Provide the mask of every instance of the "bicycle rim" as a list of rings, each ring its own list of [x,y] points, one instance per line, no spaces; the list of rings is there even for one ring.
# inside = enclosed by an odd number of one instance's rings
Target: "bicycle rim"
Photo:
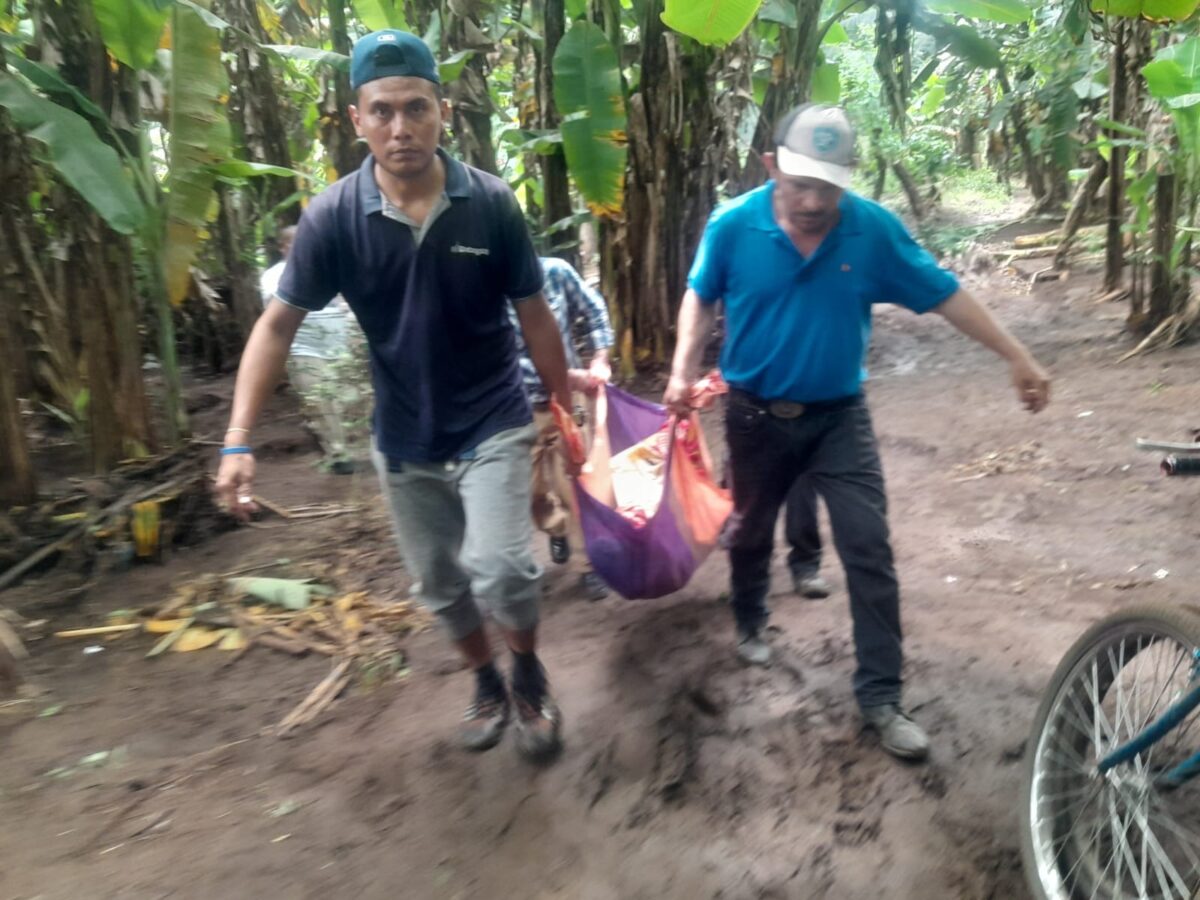
[[[1195,710],[1173,731],[1130,762],[1101,775],[1096,770],[1098,760],[1140,732],[1188,689],[1193,671],[1197,634],[1183,634],[1169,623],[1143,619],[1101,632],[1079,655],[1066,677],[1061,679],[1035,746],[1027,825],[1031,830],[1033,859],[1044,894],[1054,900],[1143,900],[1194,900],[1200,896],[1200,794],[1194,781],[1168,793],[1155,787],[1154,778],[1200,750],[1200,710]]]

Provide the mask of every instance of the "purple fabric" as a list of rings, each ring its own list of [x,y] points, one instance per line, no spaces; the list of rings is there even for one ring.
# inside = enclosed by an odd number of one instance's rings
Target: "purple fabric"
[[[665,495],[654,515],[642,528],[594,498],[575,481],[575,489],[588,556],[596,572],[614,590],[629,599],[662,597],[682,588],[694,573],[698,563],[676,517],[672,504]],[[613,455],[661,430],[669,418],[665,408],[639,399],[609,385],[606,389],[608,401],[608,433]],[[673,451],[669,451],[664,470],[664,488],[669,485]]]
[[[608,408],[608,433],[611,453],[615,456],[660,430],[667,423],[668,413],[664,407],[642,399],[609,385],[606,389]]]

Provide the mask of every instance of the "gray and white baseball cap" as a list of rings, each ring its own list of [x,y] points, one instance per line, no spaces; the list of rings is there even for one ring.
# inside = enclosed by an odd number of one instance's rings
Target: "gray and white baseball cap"
[[[777,166],[782,173],[790,176],[815,178],[845,189],[849,187],[853,169],[856,164],[855,133],[844,111],[838,107],[821,104],[805,104],[794,109],[780,122],[775,134]]]

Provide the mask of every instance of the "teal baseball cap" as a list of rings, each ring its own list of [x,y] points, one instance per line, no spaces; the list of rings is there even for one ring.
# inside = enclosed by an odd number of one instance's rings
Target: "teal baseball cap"
[[[392,76],[418,77],[440,85],[440,80],[437,63],[427,45],[417,35],[394,29],[388,29],[373,32],[359,39],[352,49],[350,72],[351,89],[355,90],[369,81]]]

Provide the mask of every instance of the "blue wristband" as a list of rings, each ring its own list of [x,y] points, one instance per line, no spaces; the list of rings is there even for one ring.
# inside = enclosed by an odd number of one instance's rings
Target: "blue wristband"
[[[252,454],[253,452],[251,447],[244,445],[237,445],[239,446],[223,447],[220,451],[220,455],[225,456],[229,455]]]

